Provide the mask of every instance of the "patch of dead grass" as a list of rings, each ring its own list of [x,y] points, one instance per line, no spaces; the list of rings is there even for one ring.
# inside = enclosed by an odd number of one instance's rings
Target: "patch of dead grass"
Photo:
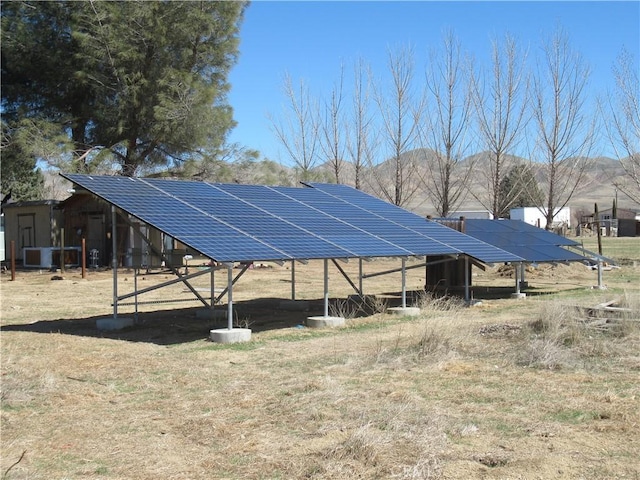
[[[608,320],[603,324],[595,324],[580,311],[560,300],[541,302],[534,319],[527,323],[521,336],[522,342],[516,354],[516,364],[531,367],[552,369],[585,367],[605,362],[609,359],[618,359],[635,350],[640,338],[640,323],[634,319],[638,314],[635,305],[622,315]],[[624,305],[631,305],[625,297]]]
[[[207,324],[201,336],[167,338],[150,322],[118,335],[103,335],[89,328],[67,328],[65,322],[110,312],[110,277],[58,283],[34,275],[16,283],[2,282],[2,410],[2,473],[26,453],[9,472],[6,479],[90,478],[147,479],[167,478],[320,479],[385,478],[417,479],[478,478],[634,478],[639,477],[637,431],[640,420],[638,377],[640,342],[633,323],[621,334],[572,330],[575,326],[543,296],[516,303],[508,299],[489,299],[480,307],[468,308],[436,298],[422,298],[422,317],[400,319],[383,314],[350,318],[348,328],[323,333],[285,327],[254,332],[254,341],[245,348],[225,348],[206,342]],[[238,299],[260,295],[278,298],[277,287],[289,288],[287,270],[277,268],[248,272],[239,284]],[[562,304],[594,305],[612,298],[611,290],[562,297]],[[523,351],[543,349],[537,341],[550,341],[549,357],[527,367],[518,361]],[[307,276],[299,294],[314,299],[322,290],[320,269]],[[633,304],[639,291],[625,283],[629,298],[624,305]],[[65,328],[60,334],[43,327],[50,321]],[[382,295],[391,285],[383,284],[377,291],[371,282],[366,288]],[[424,281],[417,274],[412,281],[418,286]],[[190,329],[197,333],[198,325],[190,319]],[[177,316],[171,325],[188,320]],[[168,293],[181,297],[181,288]]]

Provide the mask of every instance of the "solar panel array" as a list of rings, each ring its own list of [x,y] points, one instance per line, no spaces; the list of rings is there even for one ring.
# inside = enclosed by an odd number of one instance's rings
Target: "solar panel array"
[[[585,257],[565,249],[564,246],[577,246],[578,243],[567,238],[539,228],[520,220],[498,219],[494,220],[484,219],[466,219],[465,224],[465,232],[469,235],[508,251],[525,259],[529,262],[550,262],[585,261]]]
[[[345,185],[309,183],[307,185],[324,192],[334,197],[365,209],[381,218],[389,219],[393,224],[395,229],[403,228],[423,236],[437,238],[440,242],[450,245],[454,245],[459,250],[486,263],[493,263],[509,261],[519,262],[524,260],[516,254],[507,259],[504,255],[504,250],[495,246],[489,242],[483,241],[452,229],[434,221],[427,221],[422,217],[387,202],[377,199],[372,202],[372,197],[359,190]]]
[[[97,176],[65,174],[65,178],[206,256],[218,262],[398,256],[448,255],[467,254],[487,263],[495,262],[522,261],[520,257],[411,213],[347,186],[311,184],[309,188],[278,187],[230,184],[213,184],[201,182],[112,176]]]

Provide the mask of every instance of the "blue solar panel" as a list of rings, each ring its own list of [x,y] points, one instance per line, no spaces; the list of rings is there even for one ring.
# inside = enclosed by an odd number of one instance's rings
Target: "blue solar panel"
[[[201,182],[78,175],[62,175],[73,182],[212,259],[220,261],[283,260],[297,259],[427,255],[469,254],[483,261],[520,261],[519,257],[420,217],[349,187],[314,184],[312,188],[273,187],[252,185],[210,184]]]
[[[423,254],[434,255],[456,253],[464,253],[486,263],[503,262],[514,262],[523,261],[521,257],[469,236],[451,229],[436,222],[431,221],[396,206],[383,201],[351,187],[343,185],[309,183],[308,186],[321,191],[332,197],[347,203],[380,218],[386,219],[392,223],[397,236],[392,238],[400,238],[404,235],[404,242],[413,242],[412,234],[417,234],[421,237],[429,239],[433,249],[422,248]],[[437,244],[452,249],[438,254]],[[392,234],[388,225],[384,233],[387,237]]]
[[[285,260],[294,258],[283,251],[242,231],[230,223],[211,215],[196,205],[187,204],[178,194],[188,194],[199,193],[204,196],[207,191],[215,192],[209,185],[196,182],[183,182],[164,180],[147,180],[122,177],[109,177],[78,175],[64,175],[70,180],[152,226],[172,236],[181,242],[211,258],[220,261],[249,261],[257,259]],[[169,192],[159,189],[166,188]]]
[[[466,219],[465,224],[465,230],[467,234],[520,256],[530,262],[546,262],[585,261],[584,257],[561,247],[565,246],[578,245],[577,242],[541,229],[518,220],[501,219],[497,220],[481,219]]]

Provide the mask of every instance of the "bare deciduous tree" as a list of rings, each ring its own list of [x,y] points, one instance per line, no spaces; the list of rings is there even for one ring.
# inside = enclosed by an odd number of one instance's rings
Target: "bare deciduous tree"
[[[588,157],[594,141],[595,129],[595,115],[586,115],[585,109],[586,87],[590,71],[580,54],[572,50],[567,34],[559,29],[543,43],[542,58],[533,77],[533,90],[532,113],[535,124],[535,134],[536,142],[530,156],[535,166],[539,167],[543,177],[545,205],[540,207],[546,218],[546,229],[551,229],[555,217],[561,208],[566,206],[585,179],[585,173],[589,165]]]
[[[635,62],[633,57],[628,51],[623,50],[618,57],[617,62],[613,70],[616,83],[615,95],[609,95],[609,112],[611,121],[606,123],[607,133],[617,157],[625,170],[629,181],[623,184],[616,185],[622,192],[635,202],[640,203],[640,83],[638,73],[638,66]]]
[[[370,87],[368,79],[370,76],[364,61],[360,59],[356,63],[354,69],[354,85],[352,118],[348,130],[347,147],[354,174],[354,187],[361,190],[363,186],[363,175],[366,165],[371,163],[373,143],[371,136],[372,118],[369,110],[370,106]]]
[[[277,139],[281,142],[294,164],[299,173],[300,180],[305,181],[313,180],[313,168],[317,165],[319,141],[319,122],[317,118],[318,108],[313,100],[305,83],[301,79],[297,92],[294,88],[290,77],[286,74],[284,82],[284,91],[288,104],[289,112],[284,117],[284,123],[271,118],[272,127]]]
[[[321,148],[326,158],[336,183],[342,183],[342,176],[344,164],[345,147],[344,132],[345,125],[342,105],[343,101],[343,92],[344,70],[342,66],[340,69],[340,76],[338,82],[331,91],[330,99],[325,106],[325,113],[321,128],[322,133],[321,140]]]
[[[429,97],[427,101],[429,106],[426,124],[421,127],[420,135],[422,146],[430,150],[425,157],[431,161],[422,177],[423,184],[435,207],[438,215],[445,217],[456,208],[464,199],[473,166],[471,162],[463,166],[462,161],[469,148],[470,117],[472,112],[471,77],[471,62],[466,62],[462,53],[460,44],[453,32],[449,31],[444,35],[442,52],[432,50],[431,59],[431,67],[427,70],[426,81]]]
[[[494,39],[492,43],[492,70],[480,78],[473,76],[473,96],[481,143],[485,149],[487,157],[486,167],[478,170],[478,175],[484,178],[484,192],[472,193],[479,202],[497,218],[505,216],[513,203],[521,194],[517,189],[522,187],[522,182],[509,182],[510,189],[505,192],[503,180],[512,167],[513,150],[517,145],[526,122],[526,98],[528,85],[527,72],[525,68],[527,53],[520,50],[513,36],[506,34],[503,40]]]
[[[417,120],[420,116],[421,102],[416,100],[413,88],[414,74],[413,51],[409,46],[388,52],[388,65],[391,78],[391,85],[387,87],[378,86],[375,90],[375,100],[378,106],[382,125],[381,142],[387,143],[389,154],[389,160],[380,165],[371,166],[371,172],[375,181],[375,187],[382,197],[398,206],[406,205],[418,190],[414,179],[415,168],[410,158],[407,154],[414,146],[418,125]]]

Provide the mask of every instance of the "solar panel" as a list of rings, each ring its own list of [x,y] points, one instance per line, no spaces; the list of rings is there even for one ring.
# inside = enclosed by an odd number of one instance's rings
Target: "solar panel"
[[[176,195],[200,190],[207,185],[196,182],[179,182],[164,180],[147,181],[123,177],[108,177],[81,175],[62,175],[70,180],[121,209],[205,255],[210,258],[223,262],[230,261],[251,261],[257,259],[286,260],[295,258],[257,238],[247,234],[228,222],[218,219],[196,206],[187,203]],[[159,186],[166,188],[169,192],[160,189]]]
[[[314,234],[346,250],[342,257],[406,256],[413,255],[413,252],[374,235],[370,232],[353,225],[341,218],[330,213],[330,206],[336,202],[308,189],[285,187],[270,187],[250,185],[225,185],[216,185],[216,187],[235,195],[241,195],[243,200],[249,201],[263,212],[282,218],[291,225],[303,230]],[[326,255],[324,258],[337,258]]]
[[[369,213],[378,218],[388,219],[396,232],[397,238],[407,231],[428,239],[434,244],[439,244],[451,247],[459,253],[464,253],[486,263],[503,262],[514,262],[523,261],[520,257],[489,244],[412,213],[401,208],[378,199],[352,187],[344,185],[309,183],[308,186],[322,191],[328,195],[347,203]],[[388,230],[384,234],[389,238],[395,234]],[[437,255],[434,250],[422,253],[429,255]],[[412,242],[411,235],[407,234],[406,242]],[[454,253],[450,251],[442,254]]]
[[[463,252],[453,246],[445,244],[407,228],[403,225],[361,208],[347,202],[342,199],[310,189],[288,189],[285,193],[293,199],[313,200],[314,209],[322,209],[322,212],[332,217],[355,227],[362,233],[366,233],[386,242],[400,246],[403,251],[394,255],[438,255],[459,254]],[[374,252],[366,252],[363,256],[380,256]],[[370,197],[372,201],[382,202],[381,200]]]
[[[64,177],[208,257],[221,262],[239,261],[427,255],[446,255],[469,254],[483,261],[520,261],[520,257],[444,227],[349,187],[315,184],[310,188],[277,187],[230,184],[211,184],[202,182],[81,175],[64,175]]]
[[[579,245],[578,243],[567,238],[528,224],[520,220],[498,219],[494,220],[484,219],[466,219],[465,224],[465,230],[467,234],[520,256],[530,262],[546,262],[585,261],[585,257],[567,250],[563,246]]]

